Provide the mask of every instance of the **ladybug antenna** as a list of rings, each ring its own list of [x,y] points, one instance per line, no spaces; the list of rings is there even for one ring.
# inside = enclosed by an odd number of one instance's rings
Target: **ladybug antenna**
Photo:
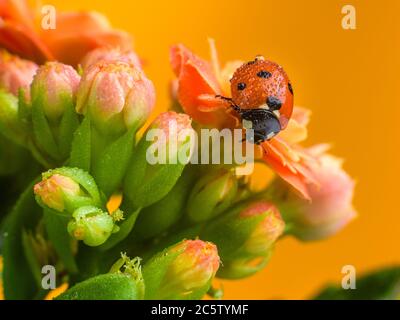
[[[230,103],[230,107],[236,111],[236,112],[241,113],[241,108],[234,103],[232,99],[232,98],[225,97],[220,95],[216,95],[215,97],[229,102]]]

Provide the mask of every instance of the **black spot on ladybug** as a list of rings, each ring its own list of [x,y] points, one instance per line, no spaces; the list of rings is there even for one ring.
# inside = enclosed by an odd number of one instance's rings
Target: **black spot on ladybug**
[[[293,95],[293,89],[291,83],[288,83],[288,88],[291,94]]]
[[[267,79],[271,77],[273,75],[269,72],[264,70],[260,71],[257,74],[257,76],[261,78],[265,78]]]
[[[278,98],[273,96],[269,96],[266,101],[267,104],[271,111],[279,110],[281,108],[282,104],[281,100]]]
[[[239,84],[238,82],[237,89],[240,90],[244,90],[246,88],[246,84],[242,82],[240,82]]]
[[[255,61],[257,60],[253,60],[248,62],[247,61],[247,65],[251,65],[257,62]]]

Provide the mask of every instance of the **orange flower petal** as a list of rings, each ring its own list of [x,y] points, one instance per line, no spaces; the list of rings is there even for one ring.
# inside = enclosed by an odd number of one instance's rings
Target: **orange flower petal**
[[[0,27],[0,46],[15,54],[19,55],[21,57],[26,59],[35,61],[39,63],[43,63],[48,60],[53,60],[53,55],[44,44],[41,40],[34,32],[23,25],[10,21],[5,21]]]

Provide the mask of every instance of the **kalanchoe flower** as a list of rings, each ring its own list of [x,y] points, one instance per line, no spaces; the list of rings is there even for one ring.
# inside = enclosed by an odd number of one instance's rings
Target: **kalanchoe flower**
[[[229,206],[233,201],[237,192],[238,182],[234,172],[227,169],[220,169],[202,177],[195,185],[188,200],[187,209],[187,213],[190,220],[194,222],[199,222],[207,220],[219,214],[229,207]]]
[[[50,60],[55,60],[75,66],[87,52],[99,47],[107,46],[118,47],[124,50],[128,50],[132,48],[132,40],[129,34],[123,31],[113,29],[110,25],[106,17],[96,12],[62,12],[57,10],[54,29],[44,29],[37,21],[43,21],[42,6],[36,6],[30,7],[27,0],[2,0],[0,4],[0,46],[22,57],[36,62],[41,64]]]
[[[153,122],[147,130],[136,148],[135,155],[132,159],[126,175],[124,186],[124,192],[136,207],[146,207],[156,202],[164,197],[172,188],[182,173],[183,169],[189,161],[196,141],[193,139],[194,135],[190,117],[185,114],[180,114],[173,112],[166,112],[159,115]]]
[[[85,70],[90,66],[95,64],[99,62],[118,62],[118,61],[127,63],[135,67],[140,69],[142,66],[139,58],[137,54],[131,50],[123,52],[118,48],[101,47],[91,51],[83,58],[80,64],[83,70]]]
[[[276,207],[270,203],[265,201],[256,201],[242,204],[233,208],[225,214],[208,224],[200,234],[201,238],[209,240],[213,242],[218,246],[222,262],[222,267],[218,273],[218,277],[225,278],[242,278],[253,274],[263,268],[269,260],[273,251],[274,244],[283,233],[285,227],[285,223]]]
[[[18,95],[19,89],[23,89],[28,97],[29,95],[29,86],[33,79],[38,67],[36,64],[30,61],[21,59],[18,57],[11,54],[4,50],[0,50],[0,89],[4,90],[11,93],[16,96]]]
[[[164,251],[156,255],[145,265],[143,273],[146,286],[146,299],[199,299],[207,292],[216,273],[220,265],[220,261],[216,246],[212,243],[199,240],[184,240],[181,242],[168,248]],[[157,268],[159,273],[164,275],[160,279],[151,279],[151,272],[155,271]]]
[[[73,219],[68,224],[68,231],[71,236],[77,240],[82,240],[87,246],[98,246],[102,244],[110,237],[112,233],[116,232],[120,229],[114,224],[114,221],[110,214],[96,207],[90,206],[85,206],[77,209],[72,215]]]
[[[40,104],[47,118],[51,121],[56,121],[60,119],[64,112],[66,107],[70,107],[74,105],[76,97],[76,94],[80,80],[80,77],[76,71],[70,66],[57,62],[49,62],[39,68],[32,82],[31,87],[32,102]]]
[[[211,63],[197,56],[181,44],[172,47],[170,57],[172,68],[177,77],[176,82],[174,86],[175,90],[174,94],[185,112],[202,125],[220,128],[236,128],[239,122],[227,108],[226,103],[218,99],[222,103],[217,104],[215,96],[220,95],[227,97],[231,96],[230,87],[230,80],[234,72],[244,62],[234,61],[229,63],[221,70],[214,44],[211,40]],[[310,199],[306,184],[316,182],[305,162],[306,155],[298,144],[307,137],[307,127],[309,116],[309,111],[303,108],[295,107],[291,118],[286,128],[279,135],[268,141],[264,141],[258,149],[256,154],[266,163],[283,179],[297,189],[304,198]]]
[[[42,181],[38,183],[34,186],[34,193],[39,204],[46,208],[50,208],[62,214],[71,215],[78,207],[90,205],[101,206],[100,195],[96,185],[92,177],[87,173],[81,169],[65,167],[47,171],[42,176]]]
[[[355,183],[342,168],[342,161],[326,153],[327,145],[321,145],[306,150],[307,154],[311,157],[308,162],[308,166],[313,173],[318,184],[309,184],[308,188],[312,201],[308,201],[303,199],[290,189],[279,181],[277,181],[270,187],[274,190],[273,197],[277,202],[288,224],[288,232],[300,239],[305,241],[322,239],[332,235],[339,231],[355,218],[357,214],[352,204]]]
[[[105,134],[114,134],[119,135],[132,128],[140,128],[144,123],[152,111],[155,101],[155,92],[153,84],[145,75],[141,69],[124,62],[98,62],[90,67],[85,71],[79,88],[76,109],[77,112],[89,116],[99,131]]]

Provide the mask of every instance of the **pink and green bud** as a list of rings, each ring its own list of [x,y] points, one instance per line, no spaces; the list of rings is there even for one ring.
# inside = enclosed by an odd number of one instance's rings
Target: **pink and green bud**
[[[80,81],[80,77],[76,71],[70,66],[57,62],[49,62],[39,68],[32,82],[31,86],[32,104],[38,103],[43,109],[45,116],[51,121],[58,121],[64,113],[67,107],[71,107],[75,104],[76,94]]]
[[[77,209],[72,215],[72,220],[68,224],[67,228],[69,233],[74,239],[83,241],[87,246],[98,246],[107,241],[111,234],[116,232],[120,229],[115,225],[114,220],[110,214],[96,207],[90,206],[85,206]]]
[[[120,135],[133,128],[138,129],[145,123],[153,108],[155,101],[155,90],[153,84],[145,75],[141,69],[124,62],[98,62],[85,70],[78,92],[76,112],[89,116],[96,127],[102,134]]]
[[[100,195],[96,185],[92,177],[84,171],[76,168],[69,168],[68,167],[51,170],[42,174],[42,180],[34,186],[34,194],[35,192],[37,202],[44,207],[69,216],[79,207],[91,205],[101,206]]]
[[[169,248],[153,257],[145,266],[143,274],[146,286],[146,299],[199,299],[207,292],[216,273],[220,265],[220,259],[218,255],[217,247],[212,243],[199,240],[183,240],[183,241]],[[151,274],[156,268],[163,275],[157,279],[151,278]]]
[[[161,114],[155,119],[138,144],[128,169],[124,185],[124,192],[136,207],[146,207],[162,199],[173,187],[182,173],[191,156],[196,142],[194,138],[195,133],[191,125],[191,119],[186,115],[173,112],[166,112]]]
[[[131,51],[127,51],[123,52],[118,48],[101,47],[91,51],[85,56],[81,62],[81,66],[84,71],[91,66],[99,62],[124,62],[136,68],[141,69],[142,65],[138,56],[135,52]]]
[[[283,233],[285,229],[285,224],[277,208],[269,202],[264,201],[260,201],[252,204],[241,212],[239,216],[240,219],[245,219],[253,217],[263,216],[263,218],[260,222],[250,234],[244,245],[244,251],[250,254],[263,256],[271,249],[277,240]]]
[[[29,87],[38,68],[36,64],[30,61],[21,59],[18,57],[11,54],[4,50],[0,50],[0,89],[13,94],[17,97],[20,89],[24,90],[26,95],[29,96]]]
[[[319,240],[333,235],[342,229],[357,216],[357,214],[352,204],[355,184],[351,178],[342,168],[342,161],[327,154],[318,157],[318,161],[310,165],[318,183],[317,185],[310,185],[308,190],[312,201],[307,201],[300,197],[280,181],[275,183],[272,187],[276,188],[277,194],[285,194],[283,199],[277,198],[280,209],[288,225],[288,233],[292,234],[299,239],[304,241]]]
[[[202,177],[195,185],[188,200],[187,209],[187,214],[190,220],[194,222],[200,222],[205,221],[220,214],[231,205],[235,198],[238,187],[238,182],[235,173],[227,169],[220,169]]]
[[[274,245],[277,240],[284,232],[285,224],[278,211],[275,206],[265,201],[256,201],[242,204],[231,209],[220,217],[214,220],[204,227],[200,234],[201,238],[211,241],[217,245],[219,250],[222,262],[222,266],[217,277],[233,279],[247,277],[257,272],[263,268],[269,260],[272,254]]]
[[[46,178],[34,186],[34,192],[40,199],[43,204],[50,208],[60,212],[64,211],[66,207],[66,200],[69,198],[79,196],[82,194],[79,184],[74,181],[70,178],[58,174],[54,174],[48,178]]]

